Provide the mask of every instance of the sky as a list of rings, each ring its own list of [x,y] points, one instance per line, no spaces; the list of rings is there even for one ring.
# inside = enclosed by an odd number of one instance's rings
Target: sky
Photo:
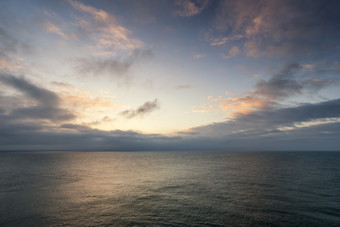
[[[56,1],[34,0],[23,1],[3,0],[0,4],[0,150],[218,150],[340,150],[340,2],[336,0],[203,0],[102,0],[96,1],[66,0]]]

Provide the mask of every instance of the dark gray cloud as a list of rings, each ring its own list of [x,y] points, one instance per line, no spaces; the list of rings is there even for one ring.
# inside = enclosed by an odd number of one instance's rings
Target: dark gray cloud
[[[310,90],[317,91],[324,87],[333,83],[334,79],[325,74],[321,77],[316,78],[316,70],[318,69],[317,65],[307,72],[304,70],[304,65],[298,64],[287,64],[283,65],[281,69],[278,73],[274,74],[267,80],[259,80],[256,84],[256,89],[254,94],[258,94],[273,99],[277,99],[291,96],[303,93],[304,90]]]
[[[11,120],[19,120],[40,119],[54,121],[62,121],[69,120],[75,117],[73,113],[67,110],[60,107],[61,101],[57,94],[44,88],[38,86],[32,83],[23,77],[17,77],[10,74],[0,73],[0,82],[10,87],[15,89],[24,94],[24,96],[17,97],[12,95],[8,96],[8,95],[1,97],[1,99],[9,99],[13,101],[17,100],[23,106],[19,107],[13,103],[16,108],[11,109],[8,115]],[[24,105],[27,98],[35,102],[35,106],[28,106]],[[8,103],[2,103],[0,106],[1,108],[3,104],[7,108],[9,107]]]
[[[30,119],[42,119],[56,121],[65,121],[73,119],[75,116],[73,113],[62,108],[59,108],[47,106],[43,107],[44,106],[34,106],[36,107],[26,108],[20,108],[16,109],[11,112],[11,117],[17,119],[25,120]]]
[[[126,58],[82,58],[77,60],[76,70],[81,74],[86,75],[100,76],[104,75],[108,75],[121,80],[125,82],[130,82],[128,81],[132,78],[127,74],[133,65],[139,63],[137,62],[142,62],[151,58],[153,54],[151,50],[144,50],[138,49],[140,50],[135,50]]]
[[[292,64],[284,64],[279,71],[271,74],[268,79],[259,79],[255,85],[255,89],[247,93],[243,96],[224,99],[220,97],[215,100],[216,102],[220,103],[220,107],[225,111],[234,111],[228,116],[236,116],[250,113],[255,111],[268,110],[272,110],[281,106],[280,101],[286,99],[292,98],[295,96],[307,94],[315,96],[319,90],[339,83],[339,78],[338,78],[340,71],[335,63],[320,64],[316,65],[311,64],[307,65],[294,63]],[[332,66],[333,70],[325,70],[326,65]]]
[[[160,108],[159,103],[157,99],[154,99],[156,100],[146,102],[140,106],[138,108],[134,109],[127,110],[120,112],[120,116],[121,115],[129,119],[133,118],[137,116],[143,116],[146,114],[150,113],[155,110]]]
[[[336,118],[340,117],[340,99],[333,100],[322,102],[314,104],[305,104],[295,107],[285,108],[274,110],[269,110],[259,111],[238,117],[237,121],[250,124],[257,125],[261,127],[268,126],[274,127],[281,126],[289,126],[293,124],[293,123],[304,122],[319,119]]]
[[[204,147],[209,148],[203,141],[209,142],[211,146],[217,149],[232,150],[313,150],[321,149],[326,150],[338,150],[340,143],[336,138],[340,135],[339,129],[340,127],[340,99],[328,101],[312,104],[304,104],[294,107],[259,111],[245,115],[241,115],[229,121],[210,124],[205,126],[193,128],[190,132],[181,132],[190,138],[189,140],[195,140]],[[323,123],[301,127],[301,123],[311,122],[316,120]]]
[[[281,132],[278,128],[289,127],[297,131],[298,127],[294,124],[298,124],[302,122],[309,122],[315,120],[322,120],[326,122],[330,119],[340,118],[340,99],[333,100],[312,104],[304,104],[294,107],[275,109],[258,111],[248,114],[240,115],[232,120],[224,122],[212,124],[200,127],[194,128],[190,133],[194,132],[200,136],[223,137],[231,139],[239,137],[245,139],[249,136],[259,138],[263,135]]]
[[[14,88],[15,88],[29,96],[40,103],[41,105],[48,106],[53,106],[58,105],[60,101],[58,96],[54,93],[46,89],[37,86],[33,84],[27,80],[23,77],[16,77],[10,74],[7,74],[4,73],[0,74],[0,81]]]
[[[11,122],[7,121],[6,117],[0,115],[0,150],[98,150],[130,151],[133,150],[137,151],[144,150],[163,150],[166,148],[174,149],[174,146],[171,146],[170,142],[180,140],[178,137],[167,137],[162,135],[156,134],[147,135],[132,131],[122,131],[118,130],[107,132],[89,128],[85,126],[70,124],[66,124],[59,126],[52,126],[35,122]]]

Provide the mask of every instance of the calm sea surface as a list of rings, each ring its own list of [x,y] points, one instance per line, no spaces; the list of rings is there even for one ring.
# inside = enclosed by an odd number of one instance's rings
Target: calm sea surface
[[[0,157],[0,226],[340,226],[340,152],[124,152],[1,152]]]

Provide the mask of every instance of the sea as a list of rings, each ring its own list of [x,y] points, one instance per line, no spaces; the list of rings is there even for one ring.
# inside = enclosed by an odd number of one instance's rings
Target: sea
[[[309,226],[340,226],[340,152],[271,152],[267,151],[247,152],[185,152],[55,152],[0,152],[0,226]]]

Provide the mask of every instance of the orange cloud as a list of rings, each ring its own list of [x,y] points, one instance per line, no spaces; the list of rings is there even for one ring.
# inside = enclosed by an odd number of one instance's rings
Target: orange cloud
[[[233,46],[230,50],[229,52],[230,56],[234,57],[235,56],[239,54],[240,52],[240,50],[238,46]]]
[[[238,55],[239,53],[240,55],[240,50],[238,46],[233,46],[229,51],[229,55],[227,55],[223,53],[222,52],[221,57],[225,59],[229,59],[233,57]]]
[[[59,27],[54,24],[50,22],[46,22],[45,24],[45,28],[47,31],[47,32],[59,34],[58,35],[65,39],[68,39],[69,38],[68,35],[65,34]]]
[[[102,54],[104,49],[107,54],[111,53],[107,50],[109,49],[114,50],[118,49],[125,50],[130,50],[142,48],[145,45],[142,41],[128,37],[132,32],[128,29],[118,24],[118,23],[114,16],[108,13],[103,10],[97,9],[93,7],[85,5],[82,3],[76,1],[70,0],[69,3],[76,9],[83,12],[90,14],[93,18],[92,20],[87,18],[85,19],[78,19],[78,25],[83,29],[89,33],[96,42],[99,49],[99,53]]]
[[[79,112],[83,112],[85,117],[86,114],[101,113],[107,111],[116,111],[124,106],[109,99],[101,97],[95,97],[88,92],[80,89],[75,88],[73,85],[66,83],[54,81],[50,83],[60,91],[60,96],[62,100],[63,105],[66,107]]]
[[[267,107],[271,104],[269,99],[267,98],[261,97],[247,96],[243,96],[245,97],[223,99],[222,97],[218,97],[215,101],[223,104],[218,105],[222,110],[226,111],[228,116],[236,116],[242,114],[248,114],[257,110],[259,110]]]

